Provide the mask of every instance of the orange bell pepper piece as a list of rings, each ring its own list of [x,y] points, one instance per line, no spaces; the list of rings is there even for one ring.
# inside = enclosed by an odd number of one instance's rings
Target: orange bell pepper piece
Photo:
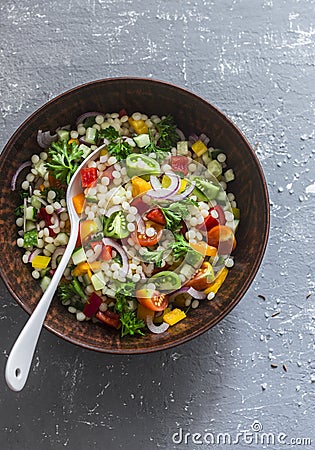
[[[78,194],[72,198],[73,204],[75,209],[77,213],[77,214],[81,214],[83,210],[85,201],[85,197],[83,193],[79,193],[81,194]]]

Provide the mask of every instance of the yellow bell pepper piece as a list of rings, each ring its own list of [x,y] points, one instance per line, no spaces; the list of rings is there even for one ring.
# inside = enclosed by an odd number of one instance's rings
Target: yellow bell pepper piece
[[[132,178],[132,193],[133,197],[135,197],[148,191],[152,189],[151,184],[140,177],[135,176],[135,177]]]
[[[204,291],[205,294],[209,294],[211,292],[215,293],[215,295],[225,280],[228,273],[228,269],[225,267],[219,271],[219,272],[216,278],[215,279]]]
[[[169,187],[171,183],[171,179],[166,175],[164,173],[161,184],[162,188],[167,188]]]
[[[95,261],[90,263],[86,262],[79,263],[74,269],[72,272],[72,275],[78,277],[76,276],[81,276],[85,274],[85,273],[89,273],[88,274],[91,279],[92,274],[91,270],[99,270],[101,267],[101,261]]]
[[[166,175],[163,175],[162,182],[161,181],[162,188],[167,188],[169,187],[171,183],[171,179]],[[187,180],[182,178],[180,186],[178,190],[178,193],[180,193],[184,191],[186,187],[187,183]]]
[[[176,308],[171,311],[163,316],[164,321],[170,325],[171,326],[172,326],[180,321],[186,317],[186,314],[181,310],[177,308]]]
[[[104,156],[108,154],[108,150],[106,148],[102,148],[100,152],[100,156]]]
[[[186,187],[187,183],[187,180],[185,179],[183,179],[182,178],[180,187],[178,191],[180,193],[184,191]]]
[[[147,308],[141,304],[139,302],[137,310],[137,318],[145,321],[147,316],[150,316],[153,320],[154,314],[155,316],[155,311],[151,310]]]
[[[69,140],[68,143],[69,144],[73,143],[74,141],[78,146],[80,143],[78,139],[76,139],[73,138]]]
[[[131,126],[133,127],[134,131],[138,134],[144,134],[148,133],[148,127],[143,120],[135,120],[131,117],[129,117],[128,121]]]
[[[169,307],[167,308],[163,311],[163,314],[159,316],[154,318],[154,323],[158,324],[163,322],[164,318],[164,315],[170,312],[171,310],[171,308]]]
[[[50,257],[38,255],[34,257],[32,261],[32,267],[36,269],[46,269],[51,259],[51,257]]]
[[[200,140],[198,140],[192,145],[192,149],[198,157],[199,157],[204,154],[207,150],[207,146]]]
[[[201,242],[193,243],[189,243],[190,247],[197,252],[203,256],[216,256],[217,252],[217,248],[209,245],[204,241],[199,241]]]

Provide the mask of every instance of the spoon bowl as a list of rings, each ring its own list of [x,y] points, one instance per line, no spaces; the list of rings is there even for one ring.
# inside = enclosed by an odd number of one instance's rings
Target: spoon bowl
[[[72,177],[66,192],[66,201],[68,213],[71,225],[71,230],[69,240],[64,253],[53,276],[49,285],[39,301],[35,309],[23,328],[11,350],[7,361],[5,373],[6,382],[10,388],[15,391],[19,391],[23,389],[27,380],[31,364],[41,330],[50,305],[61,278],[75,247],[78,234],[80,218],[75,209],[72,200],[74,196],[82,192],[80,172],[83,167],[90,161],[96,159],[104,144],[93,151],[82,163],[78,168]]]

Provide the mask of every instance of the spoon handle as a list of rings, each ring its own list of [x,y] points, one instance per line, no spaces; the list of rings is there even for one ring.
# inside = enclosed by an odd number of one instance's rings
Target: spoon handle
[[[60,280],[74,249],[78,233],[78,224],[75,220],[71,225],[71,234],[65,251],[54,275],[48,287],[39,301],[35,309],[23,328],[11,350],[6,364],[5,375],[7,385],[14,391],[18,391],[22,390],[27,380],[31,364],[39,336],[49,307]]]

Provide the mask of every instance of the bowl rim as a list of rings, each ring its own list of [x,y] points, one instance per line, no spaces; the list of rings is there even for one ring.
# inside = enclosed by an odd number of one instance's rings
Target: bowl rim
[[[65,96],[86,87],[109,82],[132,81],[142,82],[163,85],[178,90],[195,98],[211,108],[225,121],[233,128],[249,149],[258,171],[265,200],[265,209],[263,212],[265,220],[265,231],[262,243],[261,251],[252,266],[246,281],[225,310],[220,312],[210,326],[207,324],[190,333],[175,340],[171,340],[156,347],[138,348],[109,348],[105,349],[88,344],[69,336],[63,334],[46,323],[45,319],[43,326],[58,337],[66,341],[88,350],[92,350],[101,353],[124,355],[152,353],[172,348],[190,341],[206,332],[216,325],[233,310],[244,296],[251,285],[260,267],[266,251],[270,229],[270,205],[269,196],[266,179],[260,162],[253,148],[243,133],[233,121],[217,107],[201,96],[185,88],[170,82],[148,77],[122,76],[120,77],[110,77],[89,81],[73,87],[55,96],[43,104],[27,117],[22,122],[11,136],[5,145],[0,155],[0,169],[3,161],[9,152],[9,148],[22,128],[23,128],[41,111],[51,104]],[[7,289],[12,296],[28,315],[32,315],[32,310],[28,305],[24,304],[9,282],[3,271],[2,265],[0,265],[0,275]],[[2,260],[0,252],[0,262]]]

